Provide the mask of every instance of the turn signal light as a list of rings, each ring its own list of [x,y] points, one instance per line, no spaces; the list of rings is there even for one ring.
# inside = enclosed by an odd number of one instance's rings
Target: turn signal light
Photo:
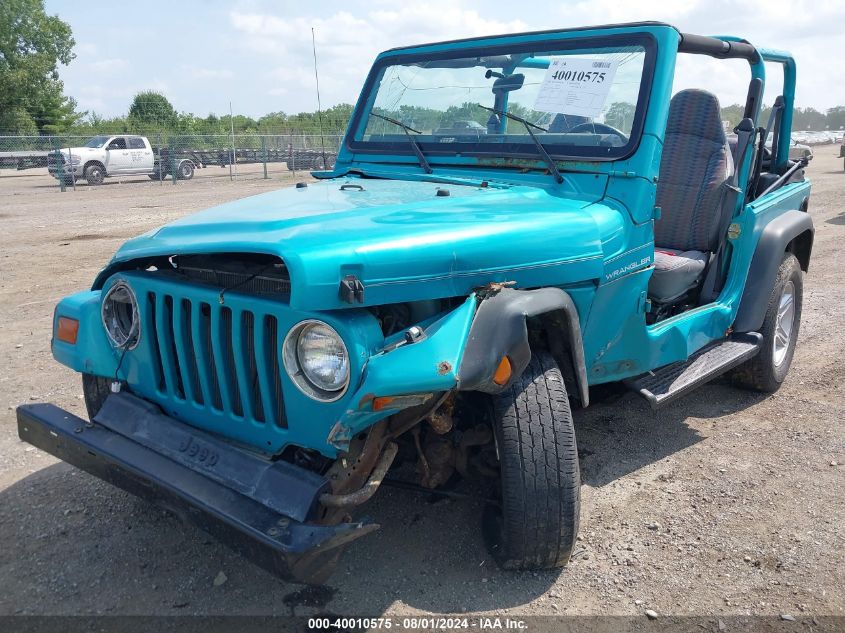
[[[59,317],[57,322],[56,337],[61,341],[75,345],[77,341],[79,326],[79,322],[78,320],[65,317]]]
[[[505,385],[510,379],[512,375],[512,368],[509,360],[507,356],[504,356],[501,360],[496,370],[493,375],[493,382],[498,385],[501,386]]]
[[[433,393],[414,394],[376,397],[372,399],[372,407],[373,411],[381,411],[387,409],[401,409],[424,404],[433,397]]]
[[[391,397],[377,397],[373,399],[372,404],[373,411],[380,411],[385,409],[389,407],[392,403],[394,399]]]

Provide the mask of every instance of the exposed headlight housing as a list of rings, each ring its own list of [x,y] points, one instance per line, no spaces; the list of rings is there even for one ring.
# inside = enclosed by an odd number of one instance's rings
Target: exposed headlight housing
[[[116,282],[106,293],[101,305],[101,316],[103,325],[110,340],[115,347],[121,350],[130,350],[136,347],[140,339],[140,317],[137,299],[134,292],[126,282],[121,280]]]
[[[287,335],[283,344],[283,361],[287,372],[299,389],[311,398],[326,402],[335,401],[343,395],[349,383],[350,373],[349,358],[346,346],[337,332],[326,323],[316,320],[307,320],[296,325]]]

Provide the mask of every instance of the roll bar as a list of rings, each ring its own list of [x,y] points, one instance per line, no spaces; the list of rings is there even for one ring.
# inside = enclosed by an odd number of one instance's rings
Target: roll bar
[[[745,59],[752,63],[760,62],[760,56],[755,47],[747,42],[729,41],[707,36],[681,33],[678,48],[679,52],[698,54],[703,54],[722,59],[731,58]]]

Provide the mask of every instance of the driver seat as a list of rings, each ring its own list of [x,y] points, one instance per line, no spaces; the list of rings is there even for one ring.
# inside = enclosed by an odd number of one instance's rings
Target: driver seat
[[[655,244],[654,269],[649,284],[649,296],[655,303],[666,304],[681,299],[700,283],[712,255],[718,248],[725,214],[731,212],[722,202],[734,169],[732,155],[721,119],[720,105],[716,95],[703,90],[689,89],[678,92],[671,100],[656,194],[656,205],[661,208],[661,217],[654,224]]]

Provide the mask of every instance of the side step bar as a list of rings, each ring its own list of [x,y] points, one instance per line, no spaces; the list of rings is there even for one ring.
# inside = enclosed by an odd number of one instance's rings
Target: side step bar
[[[734,334],[723,340],[712,344],[693,354],[688,360],[668,365],[624,382],[628,387],[642,395],[650,404],[653,409],[661,408],[751,358],[758,353],[762,342],[762,336],[756,332]]]

